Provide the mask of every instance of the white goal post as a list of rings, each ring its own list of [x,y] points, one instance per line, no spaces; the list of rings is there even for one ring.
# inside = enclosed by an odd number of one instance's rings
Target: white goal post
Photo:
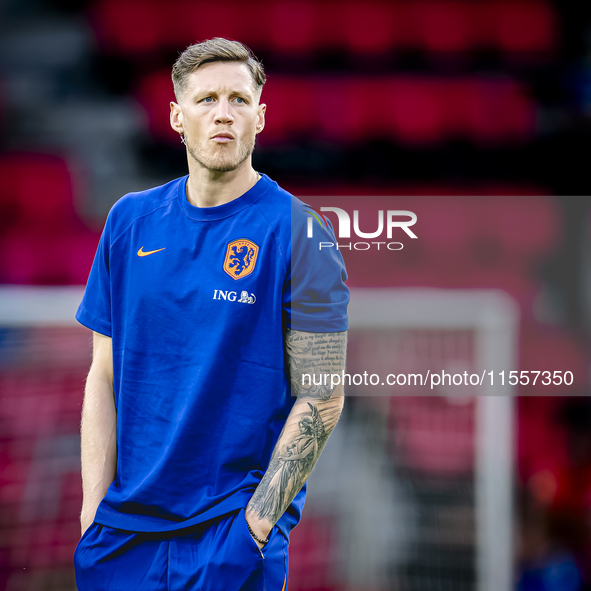
[[[509,591],[514,588],[513,519],[513,493],[515,453],[515,389],[509,385],[500,386],[498,372],[516,370],[518,365],[519,309],[515,301],[500,290],[453,290],[426,288],[396,288],[392,289],[353,289],[349,309],[350,329],[404,329],[449,330],[466,329],[475,331],[476,339],[475,364],[479,372],[493,372],[497,378],[492,385],[487,379],[480,388],[476,406],[475,477],[476,549],[477,591]]]

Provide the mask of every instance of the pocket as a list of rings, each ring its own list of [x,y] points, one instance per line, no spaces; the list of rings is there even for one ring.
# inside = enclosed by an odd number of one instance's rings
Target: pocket
[[[231,515],[218,527],[213,539],[210,541],[211,545],[206,563],[203,570],[197,578],[197,584],[195,588],[204,591],[225,591],[239,589],[243,591],[260,591],[264,585],[264,576],[263,572],[264,556],[248,530],[245,514],[245,508]]]
[[[248,544],[256,551],[258,556],[263,560],[265,559],[264,550],[265,549],[261,550],[249,531],[245,513],[245,509],[241,509],[241,510],[237,517],[238,524],[241,531],[242,535],[248,537]],[[265,547],[269,546],[267,544]]]
[[[265,560],[270,549],[277,545],[274,542],[276,536],[280,536],[284,541],[285,538],[277,525],[273,526],[273,527],[267,536],[268,543],[261,549],[252,536],[248,528],[248,524],[246,520],[245,511],[243,509],[238,516],[238,520],[241,516],[242,518],[244,529],[251,543],[258,552],[263,560]]]
[[[92,529],[93,531],[98,524],[94,521],[91,524],[85,531],[82,535],[74,551],[74,557],[77,557],[76,556],[83,545],[83,544],[91,532]]]

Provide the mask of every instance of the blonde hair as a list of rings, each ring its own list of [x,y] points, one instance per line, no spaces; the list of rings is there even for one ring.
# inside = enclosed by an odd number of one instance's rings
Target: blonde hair
[[[266,80],[263,65],[249,48],[240,42],[228,40],[224,38],[218,37],[191,45],[179,56],[172,69],[172,78],[175,96],[178,100],[186,89],[189,75],[205,64],[220,61],[233,61],[245,63],[251,72],[256,93],[260,96]]]

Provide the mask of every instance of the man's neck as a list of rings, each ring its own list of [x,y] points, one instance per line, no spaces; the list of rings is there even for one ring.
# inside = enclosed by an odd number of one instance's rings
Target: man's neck
[[[196,207],[213,207],[227,203],[241,196],[255,185],[260,176],[252,167],[250,157],[237,170],[226,172],[212,172],[200,166],[190,166],[190,173],[187,185],[187,200]]]

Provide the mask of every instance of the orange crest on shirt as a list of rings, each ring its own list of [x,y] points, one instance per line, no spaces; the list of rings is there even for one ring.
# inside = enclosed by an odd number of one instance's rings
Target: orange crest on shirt
[[[240,239],[228,243],[223,266],[224,271],[235,280],[242,278],[252,273],[255,267],[259,248],[255,243],[250,240],[244,239]]]

